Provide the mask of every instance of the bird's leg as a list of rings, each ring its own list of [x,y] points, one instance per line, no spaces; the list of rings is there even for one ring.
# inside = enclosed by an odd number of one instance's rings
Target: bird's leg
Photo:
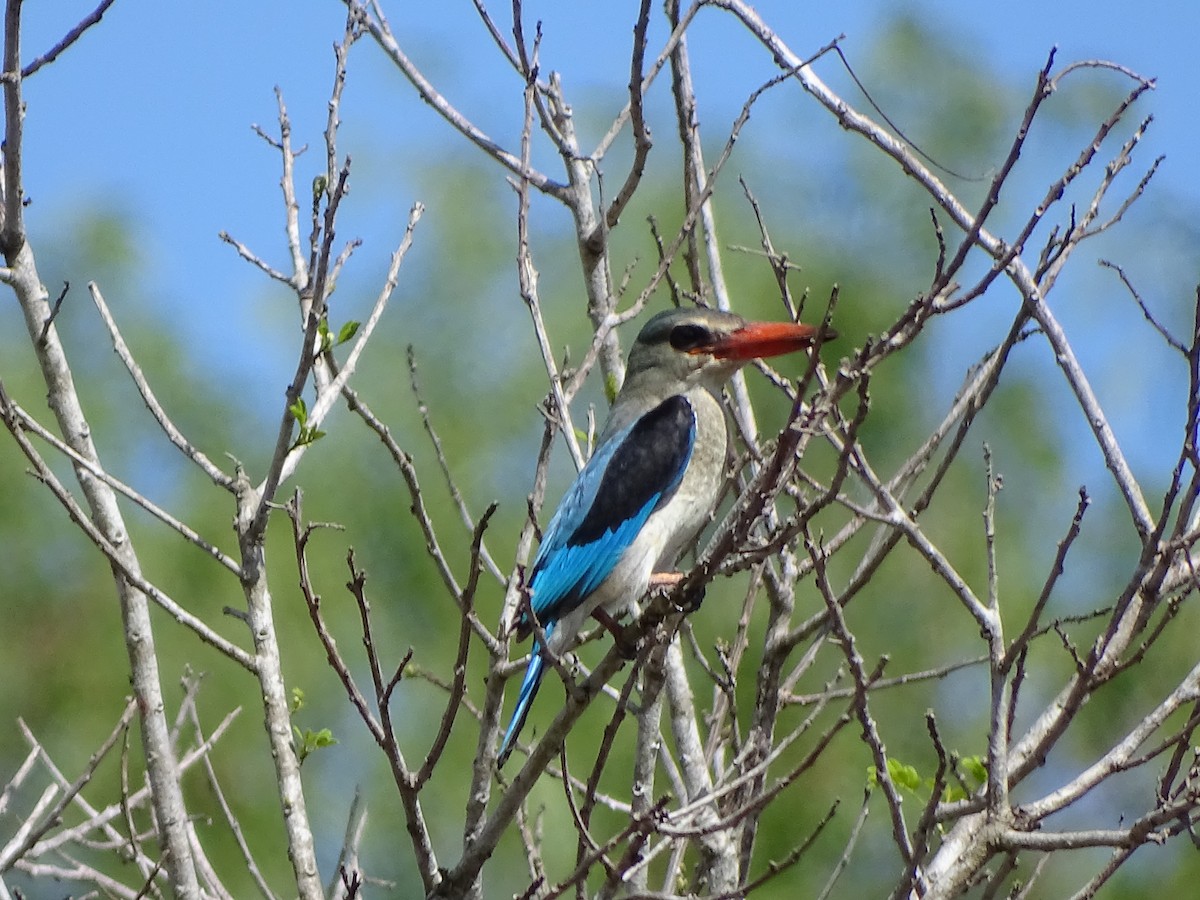
[[[659,589],[667,594],[684,580],[685,576],[683,572],[660,572],[651,575],[650,584],[650,590]],[[700,607],[705,595],[705,587],[701,585],[692,590],[677,604],[677,608],[685,614],[694,612]]]

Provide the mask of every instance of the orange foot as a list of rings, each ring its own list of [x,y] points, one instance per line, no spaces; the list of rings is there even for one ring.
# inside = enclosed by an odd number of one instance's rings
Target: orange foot
[[[679,584],[684,578],[684,574],[680,572],[661,572],[652,574],[649,583],[649,588],[672,588]]]

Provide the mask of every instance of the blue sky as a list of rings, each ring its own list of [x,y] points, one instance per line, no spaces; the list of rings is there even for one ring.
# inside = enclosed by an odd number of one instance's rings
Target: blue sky
[[[53,65],[27,83],[26,190],[32,202],[27,216],[35,242],[58,240],[81,209],[110,209],[134,221],[146,290],[163,298],[165,317],[188,337],[201,365],[251,374],[262,361],[251,343],[230,338],[251,332],[261,321],[270,286],[216,237],[224,228],[276,263],[284,262],[276,156],[250,131],[253,123],[274,129],[276,84],[284,91],[299,140],[313,143],[316,157],[331,81],[331,44],[343,34],[344,7],[334,0],[166,3],[118,0],[100,25]],[[1159,81],[1143,108],[1156,116],[1146,153],[1168,157],[1142,207],[1200,210],[1200,119],[1194,112],[1200,81],[1200,4],[1159,0],[1133,8],[1114,1],[980,3],[889,0],[814,4],[776,1],[759,3],[760,14],[798,51],[813,51],[841,33],[850,60],[863,59],[882,25],[899,13],[913,14],[935,31],[956,36],[984,68],[1009,73],[1016,84],[1031,85],[1052,44],[1059,46],[1059,63],[1093,56],[1117,61]],[[499,179],[489,162],[455,138],[374,48],[364,42],[353,55],[343,112],[342,150],[355,154],[355,168],[388,192],[354,199],[361,206],[350,230],[367,241],[359,256],[380,265],[398,238],[410,202],[428,197],[405,161],[437,159],[448,148]],[[520,106],[519,86],[496,58],[469,2],[460,0],[435,15],[409,13],[412,4],[384,2],[398,32],[421,66],[466,112],[503,140]],[[527,19],[546,18],[543,66],[568,70],[568,90],[597,115],[614,112],[625,98],[613,71],[626,71],[633,3],[527,3]],[[699,18],[692,48],[714,141],[771,64],[723,13],[709,9]],[[25,59],[42,52],[94,5],[93,0],[26,4]],[[795,103],[835,141],[847,141],[812,104]],[[503,28],[510,6],[501,3],[493,10]],[[92,273],[62,273],[81,287]],[[60,273],[42,272],[48,283],[56,283]]]
[[[274,198],[275,162],[248,130],[251,123],[273,124],[275,84],[283,89],[299,129],[316,137],[330,84],[330,45],[341,33],[345,8],[334,0],[162,3],[145,0],[120,0],[82,42],[28,83],[28,190],[34,201],[31,222],[89,198],[119,199],[125,210],[146,221],[164,258],[154,261],[173,277],[199,260],[212,278],[233,267],[215,237],[217,231],[261,228],[249,201]],[[988,3],[876,1],[849,3],[798,3],[777,0],[757,4],[763,16],[797,49],[815,48],[842,32],[850,58],[869,43],[879,24],[896,11],[911,10],[948,34],[963,34],[993,64],[1029,80],[1056,43],[1060,62],[1095,56],[1118,61],[1159,80],[1148,105],[1155,115],[1153,147],[1169,157],[1159,179],[1164,189],[1200,203],[1200,184],[1193,167],[1200,154],[1200,119],[1194,109],[1200,82],[1200,4],[1163,0],[1131,6],[1111,0]],[[412,23],[414,53],[434,77],[443,76],[465,108],[505,90],[492,65],[480,66],[467,54],[485,45],[470,2],[443,3],[442,20]],[[580,80],[627,54],[631,3],[572,3],[573,22],[528,3],[530,20],[546,11],[549,25],[543,56],[548,68],[559,59],[581,71]],[[381,111],[396,110],[408,142],[425,144],[447,137],[438,119],[415,102],[397,77],[368,50],[353,59],[349,92],[376,122],[346,119],[348,132],[396,140],[397,120],[377,121]],[[92,0],[26,4],[25,58],[42,51],[95,4]],[[730,69],[762,65],[761,54],[749,40],[731,45]],[[383,4],[401,24],[408,4]],[[494,9],[501,22],[509,6],[501,3]],[[477,42],[462,48],[464,32]],[[723,35],[736,31],[724,22]],[[739,93],[727,101],[740,106]]]

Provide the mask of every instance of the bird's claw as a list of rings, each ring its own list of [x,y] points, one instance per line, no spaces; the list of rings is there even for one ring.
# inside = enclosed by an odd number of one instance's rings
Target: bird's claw
[[[700,584],[693,586],[689,586],[675,604],[676,609],[685,614],[690,614],[698,610],[705,596],[705,584]],[[678,572],[663,572],[653,574],[650,584],[652,589],[656,588],[668,594],[672,593],[685,579],[684,573]]]

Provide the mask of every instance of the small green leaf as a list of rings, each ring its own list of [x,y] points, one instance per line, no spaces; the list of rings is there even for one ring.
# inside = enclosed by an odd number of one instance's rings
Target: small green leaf
[[[331,349],[334,345],[333,338],[328,322],[327,318],[322,318],[318,324],[319,353],[324,353]]]
[[[977,755],[963,758],[961,763],[965,771],[969,775],[980,785],[986,784],[988,780],[988,770],[982,758]]]
[[[339,742],[334,738],[330,729],[326,728],[316,732],[306,731],[306,740],[315,748],[323,748],[335,745]]]
[[[313,178],[312,186],[314,203],[318,201],[326,190],[328,182],[326,175],[319,175]]]
[[[339,331],[336,342],[338,345],[343,344],[351,340],[356,334],[360,326],[360,322],[351,320],[345,323]]]
[[[325,432],[308,424],[309,420],[307,408],[303,398],[298,398],[289,408],[299,427],[297,436],[293,442],[290,449],[295,449],[312,443],[324,436]]]
[[[294,449],[309,445],[313,443],[326,435],[326,432],[320,429],[302,426],[290,449]]]
[[[296,738],[295,747],[299,762],[303,764],[308,755],[316,750],[334,745],[339,742],[333,737],[331,730],[327,728],[316,731],[309,729],[302,730],[297,726],[292,726]]]
[[[894,784],[915,793],[921,786],[922,780],[915,767],[905,764],[894,758],[888,758],[887,763],[888,773]]]
[[[942,801],[949,803],[968,799],[969,795],[961,786],[952,784],[947,786],[944,790],[942,796]]]
[[[605,380],[605,391],[606,397],[610,405],[615,401],[619,388],[616,377],[610,373]]]
[[[293,687],[291,693],[290,709],[293,714],[303,708],[305,700],[305,695],[304,690],[298,687]]]

